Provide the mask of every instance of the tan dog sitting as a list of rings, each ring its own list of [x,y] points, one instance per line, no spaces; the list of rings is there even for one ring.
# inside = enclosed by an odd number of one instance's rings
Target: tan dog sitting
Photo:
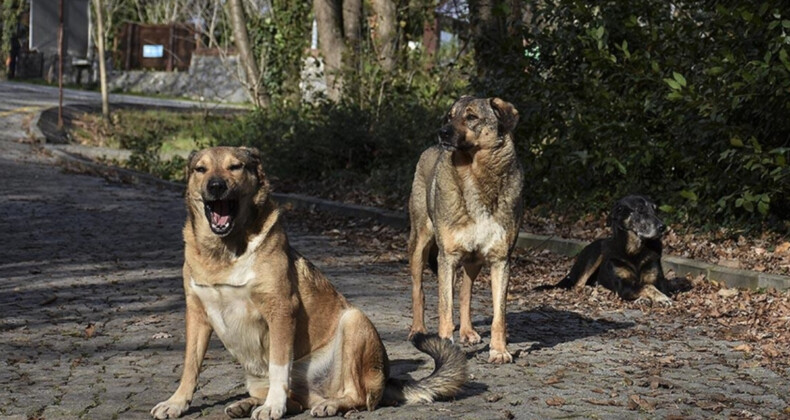
[[[228,406],[225,412],[232,417],[251,416],[255,419],[278,419],[286,413],[310,409],[313,416],[330,416],[343,411],[365,407],[372,410],[382,401],[410,403],[455,395],[466,380],[466,358],[460,349],[436,337],[418,337],[414,344],[435,359],[437,368],[430,376],[417,382],[389,379],[388,357],[376,329],[365,315],[346,301],[317,269],[290,246],[276,205],[269,196],[269,184],[262,168],[259,152],[255,149],[219,147],[196,152],[189,158],[186,197],[188,216],[184,229],[185,255],[183,282],[186,298],[186,347],[184,367],[179,387],[171,397],[153,408],[150,414],[159,419],[178,417],[187,410],[192,398],[201,364],[213,330],[244,368],[249,397]]]
[[[512,132],[518,120],[518,113],[512,105],[498,98],[475,98],[466,96],[453,105],[439,134],[440,145],[429,148],[421,156],[416,168],[409,205],[411,228],[409,243],[410,269],[413,281],[413,321],[410,334],[425,333],[422,276],[426,261],[438,272],[439,294],[439,337],[451,339],[453,335],[453,288],[457,267],[463,267],[463,279],[460,292],[460,338],[462,343],[477,343],[482,340],[472,326],[470,312],[472,284],[485,263],[490,266],[493,309],[489,363],[509,363],[513,359],[506,347],[506,297],[509,279],[509,258],[516,242],[522,215],[522,197],[523,171],[517,158]]]

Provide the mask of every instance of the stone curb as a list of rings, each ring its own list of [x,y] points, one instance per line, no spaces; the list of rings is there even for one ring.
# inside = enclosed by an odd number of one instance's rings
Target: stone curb
[[[733,287],[748,289],[773,288],[780,290],[790,289],[790,277],[740,269],[735,269],[666,254],[662,259],[662,265],[665,271],[672,270],[679,276],[705,274],[708,279]],[[400,229],[409,227],[408,217],[404,214],[380,209],[375,207],[342,203],[298,194],[272,193],[273,198],[281,205],[302,209],[315,210],[348,217],[370,218],[381,224]],[[183,184],[163,180],[147,174],[98,163],[66,152],[62,146],[45,144],[41,146],[68,166],[74,166],[81,170],[96,173],[109,179],[137,185],[142,184],[152,185],[174,191],[182,192],[184,188]],[[516,245],[521,248],[531,248],[546,249],[564,256],[575,256],[588,242],[520,232]]]
[[[28,134],[32,140],[40,144],[46,143],[47,138],[39,126],[39,121],[42,114],[41,110],[37,111],[29,123],[28,130]]]

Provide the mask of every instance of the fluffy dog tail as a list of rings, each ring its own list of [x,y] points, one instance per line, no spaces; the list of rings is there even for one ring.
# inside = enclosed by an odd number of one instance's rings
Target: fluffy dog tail
[[[460,348],[448,340],[443,340],[435,335],[416,334],[411,340],[417,349],[429,355],[434,359],[435,365],[434,371],[428,376],[419,380],[402,380],[394,378],[389,378],[384,393],[383,401],[409,404],[431,402],[438,399],[451,397],[457,395],[468,378],[466,356]]]

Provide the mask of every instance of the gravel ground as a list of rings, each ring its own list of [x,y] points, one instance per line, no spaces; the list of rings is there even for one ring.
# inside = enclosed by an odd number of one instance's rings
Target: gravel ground
[[[0,204],[5,211],[0,223],[3,244],[0,256],[0,418],[146,419],[151,406],[168,397],[178,385],[184,347],[183,294],[181,283],[183,205],[180,194],[151,187],[119,184],[99,178],[65,172],[27,145],[17,142],[24,114],[0,117]],[[755,350],[761,343],[722,333],[720,319],[692,313],[680,300],[699,296],[678,293],[674,310],[619,304],[612,295],[593,288],[578,294],[530,293],[530,285],[554,282],[570,261],[543,254],[515,258],[514,288],[508,309],[510,349],[517,355],[514,365],[493,366],[486,363],[491,313],[490,293],[483,278],[476,288],[473,320],[485,342],[465,349],[469,357],[470,382],[454,401],[349,414],[350,418],[424,419],[447,418],[787,418],[790,414],[787,358],[764,363]],[[395,376],[425,376],[433,366],[405,341],[410,321],[409,279],[403,251],[403,234],[358,221],[335,220],[307,212],[288,212],[287,222],[292,243],[330,277],[338,288],[374,321],[388,349]],[[215,338],[210,346],[193,405],[186,417],[224,418],[223,406],[243,395],[243,372]],[[436,287],[428,277],[428,329],[436,329]],[[786,306],[787,295],[765,295],[773,299],[768,311]],[[738,299],[713,290],[713,298]],[[748,326],[760,332],[761,324]]]

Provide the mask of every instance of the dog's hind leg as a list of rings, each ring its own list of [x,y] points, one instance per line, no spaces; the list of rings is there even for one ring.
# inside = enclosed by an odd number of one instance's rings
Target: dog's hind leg
[[[471,299],[473,284],[483,265],[476,262],[468,262],[463,264],[463,277],[460,292],[460,327],[459,334],[461,343],[476,344],[481,341],[481,337],[474,329],[471,322]]]
[[[570,272],[557,286],[562,288],[580,290],[587,284],[593,284],[595,281],[595,275],[599,268],[604,258],[603,245],[603,240],[597,240],[585,247],[580,253]]]
[[[430,226],[413,226],[411,231],[409,243],[410,269],[412,280],[412,311],[413,319],[411,328],[409,334],[409,340],[415,333],[426,333],[426,328],[424,322],[424,309],[425,299],[422,282],[424,269],[432,248],[436,246],[432,231]]]
[[[313,393],[310,398],[311,414],[318,417],[332,416],[353,409],[367,408],[372,411],[379,403],[382,398],[388,374],[388,363],[386,353],[375,328],[367,317],[357,309],[349,309],[343,315],[338,326],[338,335],[334,340],[341,340],[332,357],[336,360],[332,365],[328,387],[320,395]]]

